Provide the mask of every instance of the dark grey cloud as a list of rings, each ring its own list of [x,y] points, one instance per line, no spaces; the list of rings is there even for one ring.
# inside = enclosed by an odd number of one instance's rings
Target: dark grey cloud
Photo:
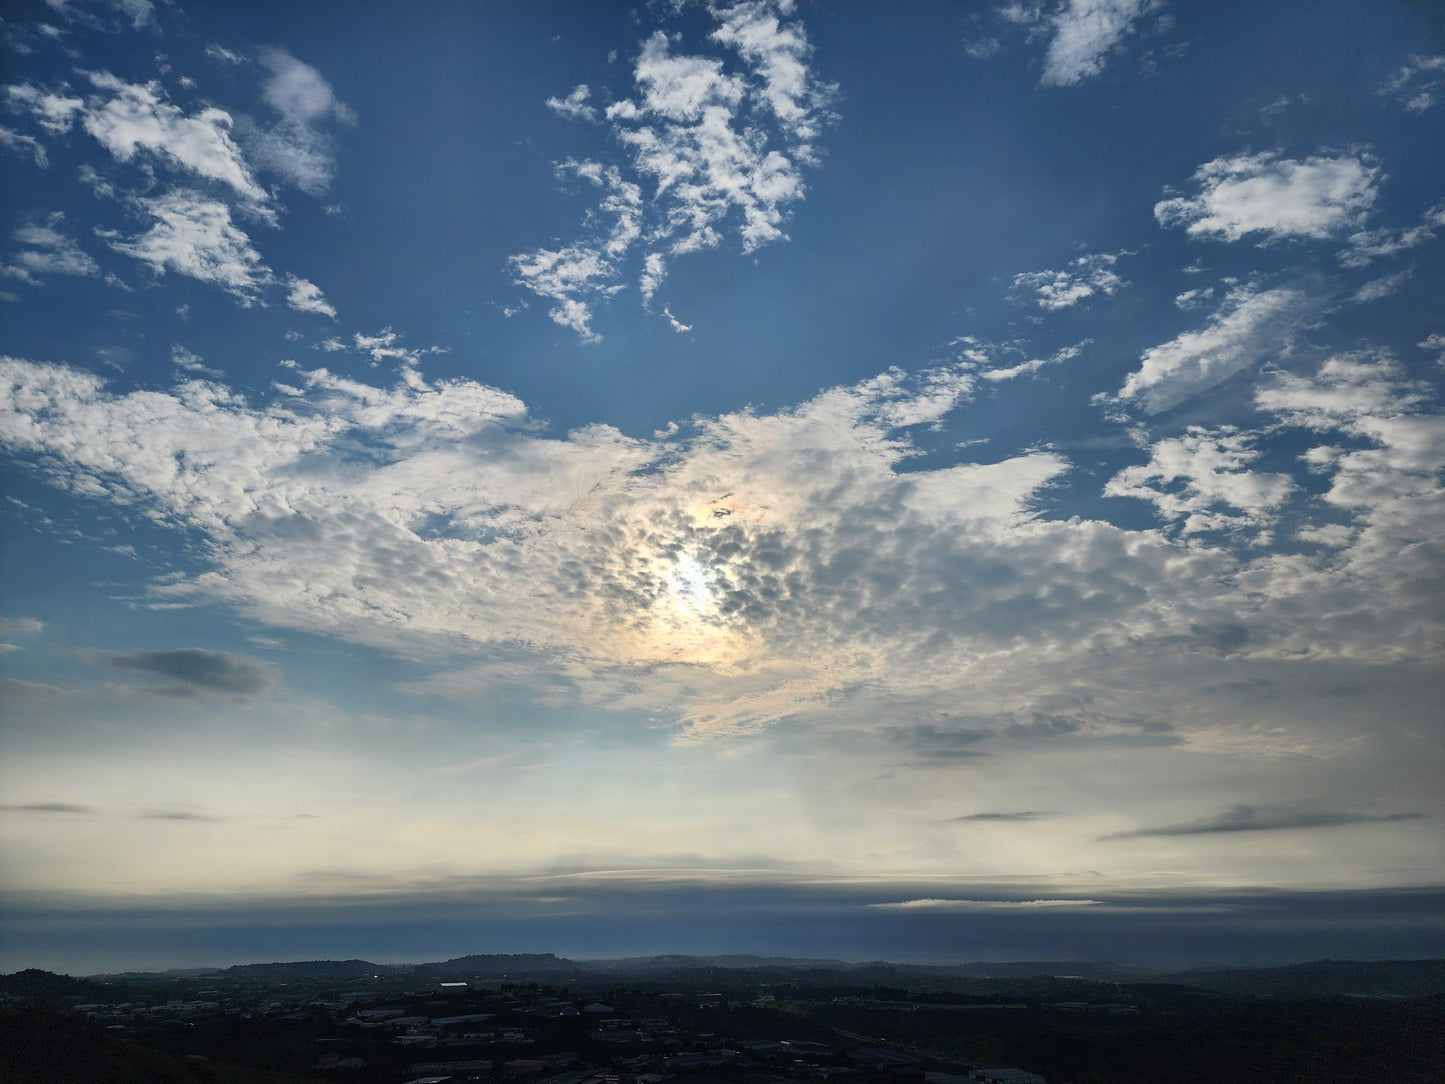
[[[1306,810],[1272,806],[1241,805],[1233,806],[1223,814],[1188,823],[1144,828],[1107,835],[1100,839],[1118,839],[1148,837],[1163,837],[1333,827],[1367,823],[1382,823],[1418,819],[1423,815],[1416,812],[1403,812],[1378,815],[1347,811]]]
[[[169,650],[145,650],[125,652],[98,650],[89,653],[93,660],[110,668],[166,678],[181,683],[170,692],[182,695],[206,692],[240,695],[254,695],[263,691],[273,682],[270,668],[260,660],[216,650],[190,648]]]
[[[996,811],[986,811],[952,818],[950,822],[1025,822],[1034,821],[1049,814],[1036,811],[1018,811],[1014,812]]]
[[[61,699],[67,695],[67,690],[54,685],[11,678],[0,678],[0,701],[18,702],[22,701],[39,702]]]
[[[7,812],[95,816],[101,814],[101,810],[91,806],[70,802],[48,801],[29,803],[0,803],[0,811]],[[185,810],[154,809],[135,814],[133,819],[184,822],[218,822],[221,818],[206,814]]]
[[[1044,738],[1059,737],[1075,734],[1083,728],[1083,722],[1076,718],[1061,714],[1035,711],[1028,722],[1013,722],[1004,731],[1008,736],[1023,738]]]
[[[0,810],[12,812],[23,812],[53,814],[73,814],[94,815],[98,811],[91,807],[74,803],[58,802],[40,802],[36,803],[0,803]]]
[[[971,747],[993,735],[992,731],[974,728],[953,729],[930,724],[916,727],[892,727],[886,732],[895,741],[906,746],[914,753],[926,760],[969,759],[985,757],[991,754]]]

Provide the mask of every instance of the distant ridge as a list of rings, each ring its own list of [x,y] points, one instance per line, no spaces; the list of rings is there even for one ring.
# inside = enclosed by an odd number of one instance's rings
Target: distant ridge
[[[1088,982],[1185,986],[1211,991],[1251,997],[1424,996],[1445,995],[1445,959],[1366,961],[1325,960],[1278,966],[1162,970],[1126,967],[1106,962],[1058,961],[992,962],[928,965],[731,954],[708,956],[672,954],[611,959],[571,959],[550,953],[482,954],[418,964],[380,964],[360,959],[277,962],[128,974],[168,977],[218,975],[276,981],[370,978],[375,975],[412,976],[428,982],[446,979],[499,978],[556,980],[560,975],[591,976],[619,982],[632,975],[654,983],[666,975],[681,981],[703,981],[709,973],[735,972],[740,980],[751,973],[768,981],[788,981],[789,974],[817,981],[832,972],[850,981],[907,988],[912,984],[935,988],[952,980],[1080,980]],[[86,996],[101,992],[96,983],[119,975],[76,978],[30,969],[0,977],[0,992],[20,996]]]

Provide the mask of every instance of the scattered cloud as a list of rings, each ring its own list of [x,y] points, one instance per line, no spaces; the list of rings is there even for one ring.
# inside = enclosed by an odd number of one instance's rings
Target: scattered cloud
[[[1126,284],[1113,268],[1122,253],[1085,255],[1075,259],[1063,269],[1019,274],[1014,276],[1013,287],[1015,294],[1031,294],[1039,308],[1055,311],[1070,307],[1097,295],[1111,296]]]
[[[1098,75],[1122,41],[1135,27],[1138,19],[1162,6],[1154,0],[1067,0],[1051,18],[1052,37],[1047,50],[1041,82],[1045,85],[1071,86]]]
[[[1391,257],[1418,247],[1434,239],[1438,230],[1445,225],[1445,204],[1439,204],[1427,210],[1416,225],[1399,229],[1383,228],[1359,231],[1347,237],[1348,247],[1340,252],[1338,258],[1345,267],[1363,268],[1378,259]]]
[[[977,371],[979,377],[984,380],[995,383],[1032,375],[1044,368],[1065,363],[1078,357],[1089,343],[1089,339],[1085,341],[1062,348],[1050,356],[1030,359],[1007,365],[998,365],[991,367],[980,367]]]
[[[586,84],[579,84],[564,98],[549,97],[545,103],[548,108],[567,119],[593,122],[597,121],[597,110],[592,106],[587,104],[591,94],[590,89]]]
[[[45,218],[43,224],[32,224],[14,231],[13,238],[21,247],[12,253],[0,268],[0,274],[34,285],[40,285],[51,275],[93,277],[100,274],[100,268],[94,259],[80,249],[74,239],[64,232],[65,216],[63,212],[54,212]]]
[[[313,67],[293,57],[284,49],[275,48],[262,51],[258,60],[269,74],[262,87],[262,97],[276,115],[269,123],[246,122],[241,131],[248,150],[258,167],[281,177],[309,195],[320,196],[329,189],[335,172],[335,140],[329,128],[334,124],[355,124],[355,111],[338,99],[328,81]]]
[[[1223,814],[1186,823],[1143,828],[1106,835],[1101,839],[1124,839],[1150,837],[1168,837],[1324,828],[1419,819],[1423,814],[1411,812],[1377,815],[1355,812],[1312,810],[1278,806],[1259,806],[1242,804],[1233,806]]]
[[[1381,86],[1377,93],[1397,99],[1407,111],[1417,114],[1423,113],[1441,101],[1445,91],[1445,55],[1428,56],[1412,55],[1407,63]]]
[[[445,348],[437,346],[418,348],[401,345],[401,336],[388,327],[374,334],[354,333],[352,347],[369,355],[374,366],[393,361],[403,367],[416,366],[424,355],[448,352]],[[334,352],[347,349],[345,344],[334,338],[330,338],[319,343],[319,348],[326,352]]]
[[[0,618],[0,635],[23,637],[31,637],[40,635],[44,629],[44,622],[32,617],[17,617],[15,618]]]
[[[791,206],[805,195],[802,170],[820,162],[816,141],[830,121],[834,87],[819,81],[810,70],[811,46],[789,0],[748,0],[708,7],[715,24],[708,41],[729,51],[743,70],[731,71],[728,56],[677,53],[674,39],[660,29],[645,40],[633,66],[634,96],[613,101],[601,113],[626,158],[612,165],[568,160],[557,168],[560,178],[584,178],[601,193],[589,235],[559,248],[541,248],[511,257],[510,264],[517,284],[555,303],[548,315],[587,342],[601,338],[592,328],[593,304],[624,290],[622,261],[642,245],[641,293],[645,304],[664,282],[668,258],[720,246],[732,234],[744,254],[785,238],[784,228]],[[548,99],[550,109],[574,119],[592,119],[591,89],[581,84],[565,99]]]
[[[61,135],[70,131],[77,116],[85,110],[86,104],[83,99],[68,95],[67,88],[54,92],[42,90],[29,83],[8,85],[4,88],[8,106],[11,110],[29,114],[45,132],[51,135]]]
[[[1284,287],[1262,289],[1252,286],[1237,286],[1229,292],[1204,326],[1144,351],[1139,369],[1129,375],[1118,393],[1120,398],[1137,404],[1149,413],[1158,413],[1287,351],[1294,333],[1316,312],[1316,306],[1302,290]]]
[[[218,370],[204,364],[204,358],[179,343],[173,343],[171,349],[171,359],[174,366],[178,369],[205,377],[219,378],[224,375]]]
[[[1215,291],[1213,287],[1188,290],[1180,293],[1174,299],[1175,306],[1186,311],[1201,307],[1213,298]]]
[[[288,294],[287,305],[294,310],[322,315],[335,319],[337,315],[335,308],[326,300],[320,288],[315,284],[306,279],[291,275],[287,277]]]
[[[1353,295],[1353,300],[1358,303],[1366,303],[1382,299],[1395,293],[1410,279],[1413,273],[1410,268],[1396,273],[1378,277],[1362,285]]]
[[[1248,466],[1261,456],[1253,436],[1228,425],[1212,429],[1192,425],[1183,435],[1155,440],[1148,448],[1150,458],[1146,464],[1124,468],[1107,481],[1104,496],[1136,498],[1153,502],[1162,518],[1178,524],[1184,536],[1205,531],[1261,528],[1271,523],[1274,515],[1296,487],[1289,475],[1254,471]]]
[[[171,103],[159,83],[131,84],[105,72],[90,72],[87,77],[97,93],[88,98],[78,113],[81,125],[118,160],[128,162],[144,151],[194,175],[230,188],[260,214],[265,214],[270,196],[254,178],[238,144],[231,138],[232,116],[221,108],[207,107],[190,116]]]
[[[35,137],[22,134],[6,126],[0,126],[0,148],[28,156],[38,168],[48,168],[49,160],[45,148]]]
[[[1300,161],[1269,152],[1216,158],[1200,167],[1193,176],[1194,195],[1169,198],[1155,204],[1154,215],[1162,227],[1184,227],[1189,236],[1236,242],[1251,235],[1263,235],[1265,241],[1288,239],[1326,239],[1346,229],[1358,227],[1375,202],[1381,169],[1364,155],[1322,153]]]
[[[1072,87],[1101,74],[1111,59],[1123,51],[1125,40],[1145,29],[1163,30],[1170,24],[1162,0],[1064,0],[1047,4],[1041,0],[1009,0],[992,11],[990,31],[978,30],[965,42],[965,53],[978,60],[993,56],[1003,48],[1002,35],[1023,30],[1030,40],[1048,38],[1040,81],[1043,86]]]
[[[103,234],[115,250],[148,264],[158,276],[171,271],[220,287],[233,295],[245,307],[254,303],[260,290],[275,282],[272,274],[244,231],[233,223],[228,205],[192,190],[174,189],[157,197],[140,199],[137,206],[154,221],[147,232],[126,238],[110,233]]]
[[[1269,125],[1273,124],[1283,113],[1296,104],[1303,104],[1308,102],[1308,96],[1302,93],[1294,96],[1282,94],[1268,104],[1260,108],[1259,117],[1262,124]]]
[[[1009,812],[1000,811],[996,812],[982,812],[960,816],[952,819],[953,823],[978,822],[1020,823],[1035,821],[1046,815],[1036,811],[1023,811]]]
[[[204,53],[207,58],[229,65],[239,65],[245,63],[246,59],[244,55],[221,45],[217,43],[209,43],[205,48]]]
[[[601,341],[591,327],[590,300],[613,295],[624,288],[617,280],[619,273],[616,261],[626,253],[642,234],[643,203],[641,186],[624,180],[617,167],[605,167],[596,162],[568,160],[555,167],[558,177],[584,180],[603,191],[597,217],[607,216],[607,231],[590,242],[571,245],[559,250],[540,249],[510,258],[516,282],[557,303],[548,315],[556,323],[574,330],[584,342]]]
[[[134,31],[157,26],[154,3],[150,0],[44,0],[47,6],[64,23],[104,32]],[[49,36],[59,36],[60,28],[41,23],[42,31]]]

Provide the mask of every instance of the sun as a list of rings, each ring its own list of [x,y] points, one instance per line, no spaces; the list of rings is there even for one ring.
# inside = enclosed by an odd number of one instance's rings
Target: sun
[[[716,612],[716,594],[712,579],[706,567],[693,556],[685,555],[678,559],[668,573],[668,589],[675,608],[701,615]]]

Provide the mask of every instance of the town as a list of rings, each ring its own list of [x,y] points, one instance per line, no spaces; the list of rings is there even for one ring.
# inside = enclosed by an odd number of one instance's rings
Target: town
[[[819,967],[714,967],[696,959],[625,968],[539,957],[463,957],[445,964],[398,967],[357,961],[248,965],[216,970],[71,978],[32,970],[3,978],[0,1030],[11,1080],[168,1081],[269,1084],[333,1081],[349,1084],[689,1084],[706,1080],[746,1084],[836,1080],[843,1084],[1076,1084],[1087,1081],[1176,1081],[1237,1079],[1212,1073],[1256,1047],[1257,1080],[1343,1080],[1390,1042],[1399,1080],[1432,1080],[1441,1064],[1442,998],[1382,992],[1312,999],[1258,999],[1170,983],[1119,983],[1071,975],[969,976],[941,969],[872,967],[852,973]],[[1402,972],[1396,984],[1417,994],[1419,974]],[[1289,1046],[1294,1033],[1313,1036],[1307,1051]],[[1307,1076],[1292,1075],[1306,1056],[1311,1067]],[[1439,984],[1441,967],[1435,965],[1425,981]],[[1328,1027],[1335,1040],[1319,1042],[1318,1029]]]

